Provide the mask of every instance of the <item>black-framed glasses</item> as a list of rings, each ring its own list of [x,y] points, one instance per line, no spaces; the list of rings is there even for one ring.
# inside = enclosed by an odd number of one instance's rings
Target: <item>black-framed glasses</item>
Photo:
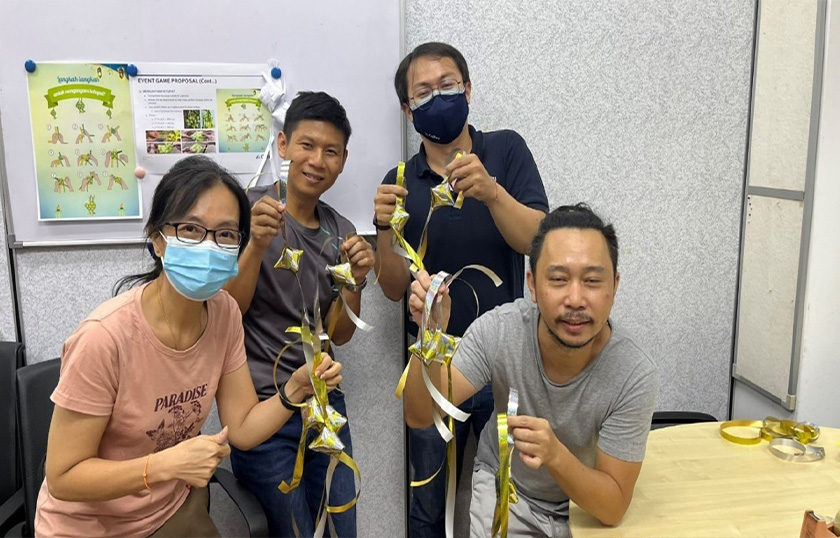
[[[210,229],[198,224],[186,222],[167,222],[166,225],[172,226],[175,230],[175,235],[176,239],[184,243],[191,244],[197,244],[203,242],[209,233],[212,233],[214,242],[221,248],[230,249],[236,249],[242,244],[243,234],[239,230],[230,228],[216,229]]]
[[[465,87],[462,82],[454,79],[445,79],[440,82],[436,88],[425,86],[415,92],[414,96],[410,97],[410,108],[412,111],[417,110],[427,110],[431,105],[432,101],[435,96],[440,96],[444,101],[451,102],[459,95],[465,93]]]

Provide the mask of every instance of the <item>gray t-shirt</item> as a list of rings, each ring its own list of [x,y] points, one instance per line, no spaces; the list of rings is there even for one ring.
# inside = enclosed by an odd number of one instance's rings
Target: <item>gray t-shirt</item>
[[[626,461],[643,461],[658,384],[655,366],[649,357],[610,320],[612,334],[604,349],[576,377],[564,384],[550,382],[544,371],[537,340],[538,312],[536,305],[525,299],[519,299],[484,314],[469,327],[451,363],[476,387],[482,387],[488,382],[492,382],[496,413],[506,412],[509,390],[513,388],[519,392],[518,414],[547,419],[558,439],[585,465],[594,467],[597,447],[610,456]],[[546,512],[568,516],[568,497],[546,469],[530,470],[515,453],[512,462],[512,477],[518,493]],[[491,418],[481,435],[476,458],[477,465],[494,473],[499,468],[497,422]]]
[[[273,377],[273,367],[276,356],[286,343],[297,339],[300,335],[284,332],[289,326],[300,326],[302,301],[300,289],[291,271],[273,268],[284,246],[283,234],[278,234],[271,242],[261,263],[260,271],[253,299],[248,310],[243,316],[246,352],[249,366],[256,390],[260,399],[267,399],[276,393]],[[327,204],[319,201],[316,207],[320,228],[305,228],[286,213],[286,232],[290,247],[304,250],[298,273],[307,310],[312,318],[317,287],[322,318],[326,318],[331,302],[337,297],[337,290],[325,266],[340,263],[339,246],[349,232],[356,232],[353,224]],[[295,370],[305,362],[302,345],[295,345],[286,350],[282,356],[277,371],[278,384],[288,379]],[[274,197],[274,185],[267,185],[249,189],[248,196],[252,203],[267,194]],[[335,348],[330,346],[330,354],[335,356]]]

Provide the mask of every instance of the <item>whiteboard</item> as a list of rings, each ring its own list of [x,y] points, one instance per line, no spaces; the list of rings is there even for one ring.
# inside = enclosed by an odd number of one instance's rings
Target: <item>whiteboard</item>
[[[142,240],[142,221],[38,222],[25,61],[86,61],[140,64],[150,62],[263,64],[275,58],[283,71],[289,98],[303,90],[323,90],[338,98],[347,111],[353,131],[348,146],[349,154],[345,170],[323,199],[349,218],[361,233],[372,232],[371,217],[376,186],[402,156],[401,114],[393,86],[393,76],[401,57],[401,2],[390,0],[347,2],[336,0],[272,3],[249,0],[234,3],[217,0],[195,3],[154,0],[114,4],[85,0],[4,0],[0,5],[0,132],[5,156],[2,171],[8,201],[7,230],[13,245],[39,245],[79,243],[121,243]],[[142,181],[143,207],[147,215],[159,176],[149,175]],[[250,178],[242,174],[243,183]]]

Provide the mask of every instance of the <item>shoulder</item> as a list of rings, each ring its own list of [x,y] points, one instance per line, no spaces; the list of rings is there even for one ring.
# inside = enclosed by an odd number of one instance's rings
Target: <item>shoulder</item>
[[[613,328],[612,343],[612,354],[620,360],[620,364],[634,377],[655,377],[657,372],[656,366],[649,353],[634,340],[629,334],[624,331],[622,327],[618,326],[610,320]]]
[[[395,167],[388,171],[382,181],[382,184],[392,184],[392,185],[396,183],[397,167]]]
[[[241,319],[242,315],[237,302],[235,300],[226,290],[223,289],[208,301],[210,308],[217,312],[224,322],[231,320],[235,323],[241,323]]]
[[[517,328],[531,323],[537,316],[536,306],[525,298],[519,298],[514,301],[502,304],[484,313],[477,319],[475,323],[496,331],[500,329],[508,330]]]
[[[257,201],[265,195],[269,193],[269,190],[273,187],[273,183],[269,185],[262,185],[253,187],[247,190],[246,193],[249,199],[252,203]]]
[[[127,330],[126,328],[135,326],[132,320],[138,313],[140,297],[147,285],[142,285],[130,289],[108,300],[96,307],[80,325],[79,330],[85,327],[85,331],[96,330],[117,334]]]
[[[523,137],[515,131],[510,129],[503,129],[494,131],[482,132],[486,145],[496,148],[501,147],[522,148],[526,148],[527,146]]]

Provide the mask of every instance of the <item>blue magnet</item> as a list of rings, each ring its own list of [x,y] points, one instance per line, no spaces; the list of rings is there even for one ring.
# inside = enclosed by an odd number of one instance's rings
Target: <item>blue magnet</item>
[[[278,67],[273,67],[270,73],[273,79],[280,79],[282,74],[282,70]]]
[[[36,69],[36,64],[33,60],[29,59],[28,61],[27,59],[24,65],[26,71],[30,73],[33,73]]]
[[[126,67],[126,71],[127,75],[132,76],[137,76],[138,72],[138,68],[134,64],[130,64]]]

